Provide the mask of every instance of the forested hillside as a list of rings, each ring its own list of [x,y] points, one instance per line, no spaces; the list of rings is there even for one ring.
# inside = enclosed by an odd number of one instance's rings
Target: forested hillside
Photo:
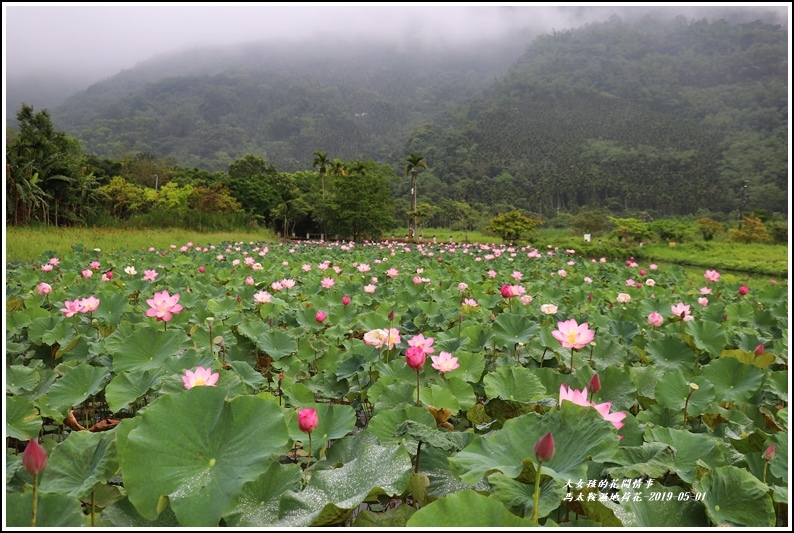
[[[743,200],[747,209],[787,213],[788,37],[784,28],[757,23],[735,25],[724,21],[687,20],[681,17],[671,22],[647,20],[630,24],[617,19],[542,36],[530,42],[434,54],[422,48],[396,50],[316,42],[299,49],[258,45],[160,58],[97,84],[53,110],[53,123],[78,139],[88,153],[118,159],[138,152],[171,159],[180,166],[226,171],[230,163],[251,152],[286,173],[309,169],[315,150],[343,160],[368,159],[390,166],[401,174],[406,153],[421,153],[428,166],[419,183],[419,203],[453,200],[517,208],[547,216],[584,207],[603,207],[615,212],[646,212],[653,216],[688,214],[704,209],[725,213],[735,211]],[[406,200],[410,192],[407,183],[393,192]]]

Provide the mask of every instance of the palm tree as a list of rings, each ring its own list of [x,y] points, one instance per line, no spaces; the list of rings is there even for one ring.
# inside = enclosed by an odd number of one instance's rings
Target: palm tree
[[[330,162],[327,157],[328,156],[327,152],[315,151],[314,153],[315,157],[312,163],[312,167],[318,167],[318,171],[320,175],[322,183],[323,199],[325,199],[325,183],[324,179],[327,172],[328,167],[330,166]]]
[[[416,231],[416,212],[417,190],[417,176],[421,168],[428,169],[427,164],[422,156],[412,152],[406,159],[407,163],[405,170],[405,176],[411,176],[411,219],[412,217],[411,228],[414,232]]]

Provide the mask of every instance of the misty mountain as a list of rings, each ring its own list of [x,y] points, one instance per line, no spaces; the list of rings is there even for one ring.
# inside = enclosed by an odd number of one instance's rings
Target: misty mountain
[[[54,124],[79,140],[87,153],[114,158],[140,153],[171,159],[179,165],[220,171],[249,152],[263,158],[283,172],[310,169],[313,151],[322,150],[341,160],[374,159],[401,172],[406,153],[422,153],[430,168],[423,173],[420,200],[439,204],[446,199],[517,207],[546,215],[587,206],[602,206],[615,212],[643,210],[661,215],[735,210],[745,180],[749,186],[748,208],[787,212],[788,38],[785,30],[767,23],[645,18],[628,22],[615,18],[545,35],[512,34],[486,45],[450,48],[409,45],[397,47],[318,38],[304,43],[265,42],[163,55],[95,84],[51,111]],[[394,191],[398,198],[408,194],[407,185]]]

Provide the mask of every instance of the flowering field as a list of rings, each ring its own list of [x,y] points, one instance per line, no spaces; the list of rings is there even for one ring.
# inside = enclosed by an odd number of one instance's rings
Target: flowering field
[[[722,281],[718,272],[706,269],[701,284],[692,285],[680,269],[578,256],[577,251],[489,245],[306,242],[297,244],[234,243],[215,246],[186,245],[110,254],[76,245],[71,253],[6,270],[6,526],[208,527],[382,526],[517,527],[534,525],[633,527],[786,526],[788,505],[788,286],[771,282],[748,287]]]

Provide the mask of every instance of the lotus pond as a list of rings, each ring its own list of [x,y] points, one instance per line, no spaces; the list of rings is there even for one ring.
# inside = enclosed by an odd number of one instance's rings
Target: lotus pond
[[[6,525],[66,527],[305,527],[309,526],[448,527],[598,526],[629,527],[788,526],[788,285],[772,280],[747,286],[721,280],[718,272],[706,270],[701,283],[692,284],[681,269],[638,264],[631,258],[589,258],[571,250],[491,245],[311,242],[291,243],[235,243],[210,244],[179,243],[168,248],[108,253],[75,245],[65,257],[46,253],[34,264],[14,262],[6,268]]]

